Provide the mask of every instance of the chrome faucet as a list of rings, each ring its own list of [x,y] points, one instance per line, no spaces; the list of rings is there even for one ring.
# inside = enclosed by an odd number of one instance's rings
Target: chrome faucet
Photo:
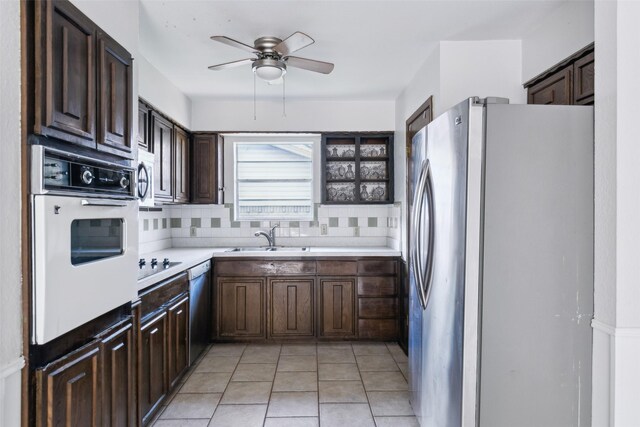
[[[276,224],[276,225],[272,227],[268,233],[264,231],[260,230],[254,233],[256,234],[253,234],[257,237],[262,235],[263,236],[268,240],[269,247],[275,247],[276,243],[275,228],[279,227],[279,224]]]

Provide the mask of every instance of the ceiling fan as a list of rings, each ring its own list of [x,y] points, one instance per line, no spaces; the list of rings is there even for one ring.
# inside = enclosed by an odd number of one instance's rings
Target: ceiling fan
[[[236,67],[251,63],[254,74],[267,82],[275,83],[279,81],[286,72],[288,66],[294,67],[325,74],[331,73],[335,64],[293,56],[290,54],[314,43],[312,38],[301,32],[295,32],[284,40],[270,36],[260,37],[254,41],[254,47],[224,36],[211,36],[212,40],[256,54],[256,58],[248,58],[207,67],[211,70],[222,70]]]

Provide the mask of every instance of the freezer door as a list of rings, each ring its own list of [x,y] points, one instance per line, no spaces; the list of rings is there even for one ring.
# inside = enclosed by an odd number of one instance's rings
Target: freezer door
[[[467,157],[470,101],[465,101],[437,118],[427,126],[425,159],[429,168],[425,192],[432,191],[421,200],[425,205],[418,216],[423,223],[421,236],[417,239],[417,245],[422,247],[417,269],[423,268],[423,281],[427,297],[422,323],[422,375],[420,404],[418,417],[422,427],[460,427],[462,420],[462,391],[465,255],[465,237]]]

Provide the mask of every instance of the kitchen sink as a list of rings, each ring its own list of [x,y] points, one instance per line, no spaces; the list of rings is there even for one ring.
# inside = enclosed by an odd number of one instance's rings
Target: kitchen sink
[[[277,246],[275,247],[239,247],[230,249],[226,252],[271,252],[275,251],[282,252],[296,252],[309,251],[309,247],[287,247]]]

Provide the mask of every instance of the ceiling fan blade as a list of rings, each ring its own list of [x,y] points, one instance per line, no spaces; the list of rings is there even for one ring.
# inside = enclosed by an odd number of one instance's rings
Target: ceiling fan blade
[[[256,48],[230,38],[225,36],[211,36],[210,38],[215,41],[234,47],[253,53],[257,52]]]
[[[328,74],[332,72],[334,68],[334,64],[326,62],[308,59],[292,56],[288,56],[290,57],[284,58],[287,66],[299,68],[324,74]]]
[[[301,32],[295,32],[287,38],[274,47],[274,50],[282,56],[286,56],[296,51],[301,49],[314,43],[313,39],[307,35]]]
[[[226,69],[233,68],[247,64],[251,63],[256,59],[248,58],[246,59],[245,59],[214,65],[208,67],[209,70],[213,70],[216,71]]]

